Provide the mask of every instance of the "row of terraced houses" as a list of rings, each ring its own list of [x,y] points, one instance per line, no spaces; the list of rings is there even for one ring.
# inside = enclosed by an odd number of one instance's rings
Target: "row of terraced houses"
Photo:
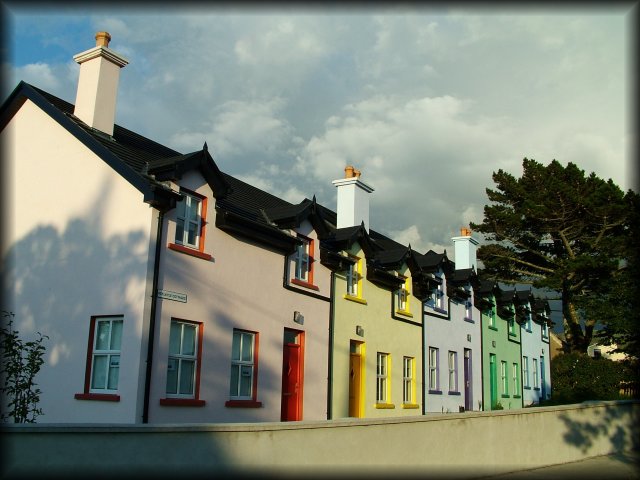
[[[475,259],[478,242],[467,228],[452,239],[456,263],[444,253],[420,253],[381,234],[369,226],[369,197],[374,191],[350,165],[333,183],[338,196],[335,211],[310,198],[294,205],[220,171],[206,147],[184,155],[114,123],[119,73],[128,61],[109,47],[110,35],[99,31],[96,46],[73,57],[81,68],[75,105],[22,81],[1,106],[0,138],[3,147],[4,205],[11,205],[2,246],[4,308],[16,314],[16,324],[24,334],[39,331],[48,336],[46,361],[37,379],[41,393],[42,422],[114,422],[118,423],[245,422],[366,418],[526,407],[550,396],[548,304],[528,291],[502,287],[482,276]]]

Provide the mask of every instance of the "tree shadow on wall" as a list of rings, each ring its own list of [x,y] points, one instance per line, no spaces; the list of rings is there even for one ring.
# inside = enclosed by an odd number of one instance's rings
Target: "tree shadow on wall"
[[[637,401],[592,402],[586,402],[582,404],[587,408],[569,411],[561,414],[559,418],[564,423],[566,430],[563,435],[563,440],[568,444],[578,448],[585,456],[598,444],[607,443],[608,453],[635,452],[640,452],[640,431],[636,428],[640,421],[640,409]],[[589,408],[589,403],[593,404],[594,408]]]

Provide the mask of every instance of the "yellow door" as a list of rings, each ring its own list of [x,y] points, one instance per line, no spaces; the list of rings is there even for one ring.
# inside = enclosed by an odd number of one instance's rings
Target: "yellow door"
[[[361,399],[362,383],[362,356],[360,350],[360,344],[352,341],[351,348],[349,370],[349,416],[360,418],[362,417],[362,411],[361,407],[362,403]]]

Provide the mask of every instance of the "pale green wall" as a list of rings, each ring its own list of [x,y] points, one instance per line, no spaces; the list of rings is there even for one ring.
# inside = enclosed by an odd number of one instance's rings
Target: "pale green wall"
[[[409,320],[418,323],[414,325],[392,317],[392,292],[366,280],[366,259],[357,242],[348,253],[362,258],[362,298],[366,301],[366,305],[345,299],[346,283],[344,272],[336,272],[335,277],[334,332],[332,378],[333,385],[332,400],[332,419],[348,417],[349,396],[349,353],[350,340],[362,341],[365,345],[364,406],[363,413],[365,418],[393,416],[422,415],[422,329],[421,301],[410,295],[410,310],[413,315]],[[375,408],[376,392],[376,352],[384,352],[391,355],[391,402],[396,406],[392,409],[383,409]],[[402,407],[403,392],[402,369],[404,356],[414,357],[415,365],[416,401],[419,408],[407,409]],[[365,334],[361,337],[356,334],[356,326],[362,326]],[[399,273],[411,276],[406,266]]]

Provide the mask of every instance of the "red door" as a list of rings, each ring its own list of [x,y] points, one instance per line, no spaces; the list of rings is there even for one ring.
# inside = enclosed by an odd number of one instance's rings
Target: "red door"
[[[281,421],[296,421],[302,419],[301,409],[302,389],[302,377],[301,373],[302,353],[302,346],[300,342],[300,334],[297,334],[294,341],[298,343],[284,343],[283,355],[282,395],[281,408]],[[285,334],[285,342],[288,340]]]

